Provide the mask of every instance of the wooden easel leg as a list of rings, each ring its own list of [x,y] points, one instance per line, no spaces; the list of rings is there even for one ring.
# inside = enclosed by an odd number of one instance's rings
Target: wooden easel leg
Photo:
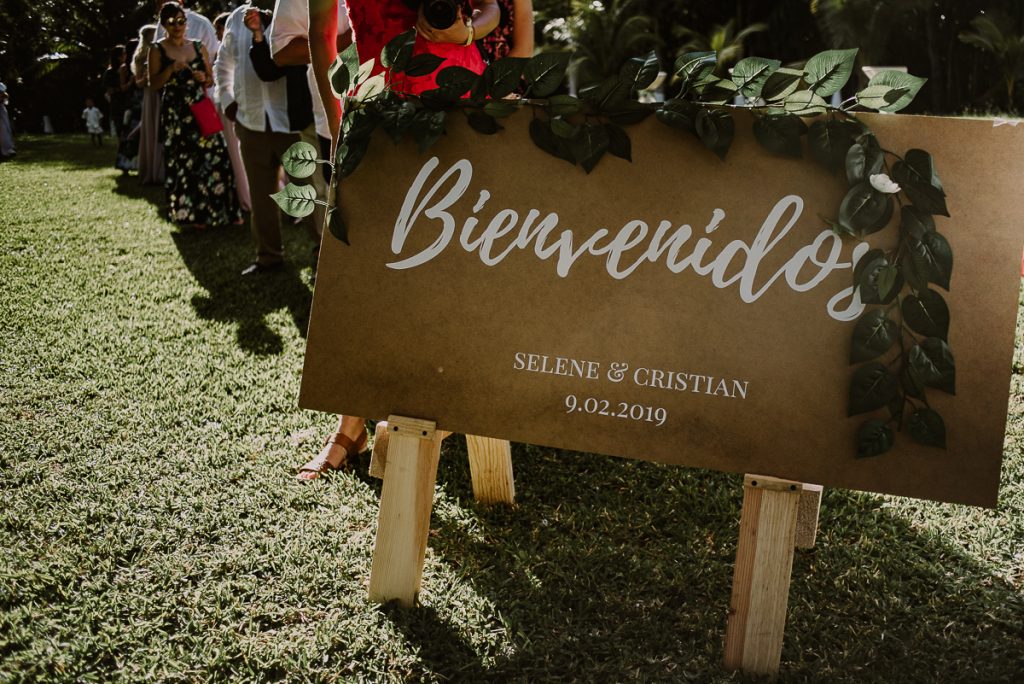
[[[414,606],[421,582],[442,436],[433,422],[394,416],[388,418],[389,439],[386,470],[383,484],[369,586],[370,601],[384,602],[396,599],[402,606]]]
[[[466,435],[467,448],[474,496],[478,502],[488,504],[499,503],[514,504],[515,491],[510,446],[510,441],[470,435]]]
[[[739,669],[752,674],[773,675],[779,672],[795,544],[798,513],[803,484],[775,478],[746,475],[744,485],[744,495],[732,595],[726,633],[724,665],[730,669]]]

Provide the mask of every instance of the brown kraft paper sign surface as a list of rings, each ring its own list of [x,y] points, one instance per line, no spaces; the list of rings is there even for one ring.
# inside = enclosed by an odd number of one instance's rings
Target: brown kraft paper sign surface
[[[830,486],[989,506],[996,502],[1008,401],[1024,217],[1019,185],[1024,175],[1024,130],[987,121],[898,116],[864,116],[884,148],[901,154],[914,147],[930,151],[945,189],[951,218],[936,216],[937,229],[951,242],[955,260],[950,293],[937,288],[951,309],[949,344],[956,361],[956,397],[929,389],[928,401],[946,420],[947,450],[916,445],[904,428],[891,451],[873,458],[856,458],[856,431],[872,414],[848,417],[850,339],[860,307],[852,292],[852,264],[869,248],[858,240],[833,238],[822,216],[835,217],[848,184],[808,158],[795,160],[770,155],[754,141],[747,114],[737,114],[737,137],[724,163],[690,137],[653,120],[629,128],[633,164],[607,155],[590,175],[537,149],[528,138],[529,113],[519,113],[495,136],[481,136],[454,114],[442,141],[421,155],[411,139],[397,146],[378,132],[360,168],[342,183],[342,204],[352,246],[326,235],[320,257],[300,399],[304,408],[377,418],[393,414],[433,420],[445,430],[555,447],[742,473],[756,473]],[[867,238],[873,247],[894,248],[899,211],[888,228]]]

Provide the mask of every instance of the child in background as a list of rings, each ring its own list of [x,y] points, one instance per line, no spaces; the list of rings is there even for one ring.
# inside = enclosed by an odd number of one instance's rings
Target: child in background
[[[94,101],[88,97],[85,102],[86,106],[82,114],[82,118],[86,123],[86,127],[94,146],[102,146],[103,136],[103,128],[101,122],[103,115],[101,111],[95,107]]]

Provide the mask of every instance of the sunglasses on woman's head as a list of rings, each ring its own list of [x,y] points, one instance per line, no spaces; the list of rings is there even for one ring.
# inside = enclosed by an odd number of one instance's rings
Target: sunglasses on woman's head
[[[165,26],[184,26],[186,23],[186,17],[175,17],[167,20],[163,22]]]

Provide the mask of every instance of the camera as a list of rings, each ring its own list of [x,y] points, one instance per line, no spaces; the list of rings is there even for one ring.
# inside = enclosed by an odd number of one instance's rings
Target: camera
[[[446,29],[452,26],[457,20],[460,4],[457,0],[425,0],[422,5],[423,15],[426,21],[435,29]]]

